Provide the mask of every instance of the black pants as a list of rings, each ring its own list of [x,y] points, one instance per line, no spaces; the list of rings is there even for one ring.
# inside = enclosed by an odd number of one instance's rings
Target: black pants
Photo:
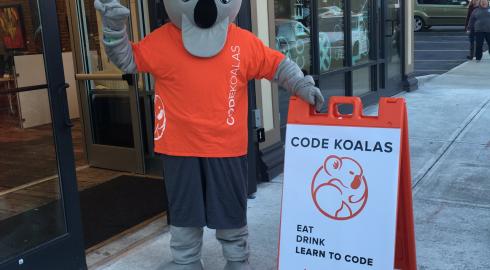
[[[170,224],[177,227],[207,227],[213,229],[238,229],[247,225],[247,218],[248,168],[247,157],[212,158],[184,157],[162,155],[164,171],[164,178],[169,202]]]
[[[477,60],[481,60],[482,59],[483,51],[483,44],[485,39],[487,43],[487,45],[490,45],[490,32],[477,32],[475,33],[476,37],[476,55],[475,55]]]
[[[470,50],[470,56],[473,58],[475,54],[475,34],[474,30],[471,30],[469,34]]]

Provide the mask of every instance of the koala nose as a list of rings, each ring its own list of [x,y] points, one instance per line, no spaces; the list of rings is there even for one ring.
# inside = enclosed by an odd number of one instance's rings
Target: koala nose
[[[213,26],[215,24],[218,14],[217,6],[216,5],[215,0],[199,0],[195,7],[194,14],[194,20],[197,26],[201,28],[209,28]]]
[[[354,178],[354,179],[351,184],[351,188],[354,189],[360,188],[359,187],[361,184],[361,177],[363,176],[359,175],[356,175]]]

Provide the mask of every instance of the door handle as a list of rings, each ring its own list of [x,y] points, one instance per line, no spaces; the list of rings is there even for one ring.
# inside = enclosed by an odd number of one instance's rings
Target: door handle
[[[68,104],[66,101],[66,104],[62,106],[62,108],[64,116],[64,123],[66,127],[72,128],[74,125],[70,118],[69,112],[68,109]],[[66,90],[69,86],[70,85],[66,83],[64,84],[58,88],[58,95],[62,100],[62,96],[63,90],[66,94]],[[60,104],[63,104],[63,102],[60,102]]]
[[[123,80],[123,75],[121,74],[76,74],[75,77],[76,80],[86,81],[93,80]]]
[[[133,74],[75,74],[75,79],[80,81],[99,80],[107,80],[118,81],[122,80],[127,81],[128,85],[132,86],[134,82],[133,79]]]

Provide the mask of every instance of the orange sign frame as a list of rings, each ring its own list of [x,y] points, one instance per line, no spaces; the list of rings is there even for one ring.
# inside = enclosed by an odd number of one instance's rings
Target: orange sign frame
[[[408,118],[405,100],[402,98],[381,98],[379,102],[379,107],[378,116],[365,116],[362,112],[363,108],[361,99],[358,97],[330,97],[328,107],[328,113],[318,113],[314,111],[313,107],[296,97],[292,97],[290,101],[288,119],[288,124],[299,124],[333,126],[368,127],[385,128],[401,128],[401,139],[399,181],[397,213],[395,253],[395,264],[393,268],[403,270],[415,270],[417,269],[412,194],[412,185],[410,163],[410,155],[408,131]],[[345,104],[353,105],[353,113],[346,115],[339,112],[338,107]]]

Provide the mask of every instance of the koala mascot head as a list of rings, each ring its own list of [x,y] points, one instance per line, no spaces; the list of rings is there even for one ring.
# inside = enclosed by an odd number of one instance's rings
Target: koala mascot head
[[[229,24],[233,22],[238,14],[241,6],[242,0],[164,0],[165,7],[171,21],[182,30],[182,37],[185,49],[191,54],[198,57],[210,58],[218,54],[223,48],[227,39]]]

